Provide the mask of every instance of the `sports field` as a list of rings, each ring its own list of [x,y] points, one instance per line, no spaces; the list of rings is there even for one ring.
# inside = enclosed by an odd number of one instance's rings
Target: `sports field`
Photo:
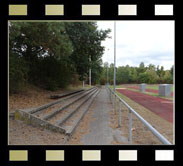
[[[116,87],[117,89],[124,88],[129,90],[134,91],[141,93],[147,94],[148,95],[155,96],[160,98],[165,99],[173,100],[174,92],[174,87],[172,84],[171,89],[171,95],[169,96],[163,97],[165,96],[159,96],[158,92],[159,86],[159,84],[152,84],[148,85],[147,83],[146,87],[146,91],[144,92],[140,92],[139,88],[139,84],[124,84],[122,85],[117,85]],[[112,86],[111,87],[112,89]]]
[[[143,106],[154,113],[158,115],[164,119],[172,123],[173,123],[173,102],[172,100],[164,99],[154,96],[138,92],[129,90],[127,89],[118,89],[116,90],[134,101],[139,104]]]
[[[145,92],[141,92],[139,89],[139,85],[137,84],[125,84],[123,85],[118,85],[116,88],[118,92],[124,95],[132,100],[137,103],[141,105],[154,113],[158,115],[162,118],[172,123],[173,123],[173,93],[174,95],[173,88],[173,84],[171,87],[171,95],[167,97],[163,97],[158,95],[158,90],[159,86],[158,84],[150,85],[146,85],[146,90]]]

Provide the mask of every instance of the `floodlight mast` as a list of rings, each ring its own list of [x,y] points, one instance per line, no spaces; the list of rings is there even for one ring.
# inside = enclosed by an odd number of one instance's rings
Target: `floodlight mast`
[[[109,78],[108,71],[109,65],[108,67],[109,63],[107,63],[107,85],[109,85]],[[110,50],[108,49],[107,49],[108,51]],[[106,56],[108,57],[108,55]],[[108,59],[109,58],[107,58],[107,59]]]
[[[108,63],[107,65],[107,85],[109,85],[109,81],[108,74]]]
[[[89,84],[91,88],[91,68],[90,66],[89,73]],[[90,63],[91,65],[91,55],[89,59]]]
[[[114,21],[114,74],[113,87],[114,93],[116,90],[116,21]]]

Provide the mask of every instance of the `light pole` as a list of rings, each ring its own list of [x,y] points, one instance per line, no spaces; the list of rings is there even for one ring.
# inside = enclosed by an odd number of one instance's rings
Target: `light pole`
[[[108,65],[110,64],[107,64],[107,85],[109,85],[109,81],[108,70],[109,66]],[[108,51],[109,53],[109,49],[107,49]]]
[[[107,65],[107,85],[109,85],[109,81],[108,74],[108,63]]]
[[[116,23],[114,20],[114,74],[113,87],[114,93],[116,90]]]
[[[91,68],[90,66],[89,72],[89,84],[91,88]],[[89,62],[90,60],[90,64],[91,66],[91,57],[90,55]]]
[[[114,20],[114,73],[113,88],[115,94],[116,91],[116,23]],[[116,100],[116,94],[114,97],[114,105],[115,115],[116,113],[116,103],[117,105]]]

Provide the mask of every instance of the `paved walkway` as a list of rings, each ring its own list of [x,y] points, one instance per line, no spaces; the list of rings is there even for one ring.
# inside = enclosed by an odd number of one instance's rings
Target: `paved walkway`
[[[90,111],[94,111],[93,114],[92,120],[90,123],[90,133],[87,134],[82,137],[81,142],[84,145],[109,145],[117,136],[117,138],[125,143],[126,141],[126,139],[119,135],[123,132],[116,130],[118,129],[114,130],[109,126],[110,124],[110,110],[112,110],[112,106],[109,99],[109,95],[107,93],[106,89],[103,88],[99,93],[96,98],[93,104],[93,110]]]

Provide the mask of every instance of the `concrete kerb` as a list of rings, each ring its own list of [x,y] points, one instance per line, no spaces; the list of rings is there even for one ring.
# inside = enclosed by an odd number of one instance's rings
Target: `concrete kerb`
[[[48,120],[54,116],[62,111],[66,108],[73,104],[87,95],[94,91],[96,89],[93,90],[92,88],[91,92],[90,92],[86,94],[85,94],[72,102],[60,108],[55,110],[50,114],[44,116],[43,118],[44,120]]]
[[[89,104],[84,112],[81,116],[77,121],[77,123],[73,126],[70,134],[68,133],[66,134],[66,130],[62,127],[56,124],[52,124],[49,122],[41,118],[39,118],[35,115],[31,113],[35,111],[35,110],[38,111],[39,109],[43,109],[48,107],[60,101],[53,102],[37,108],[23,109],[16,110],[12,115],[13,119],[18,120],[20,120],[27,124],[31,125],[35,127],[39,127],[50,130],[52,131],[61,133],[66,135],[66,136],[71,135],[80,122],[83,118],[85,114],[88,110],[99,91],[98,88],[90,88],[91,92],[90,92],[86,94],[90,96],[81,104],[81,105],[85,102],[86,102],[92,97],[91,103]],[[76,112],[77,110],[73,111]],[[83,97],[87,95],[82,96]],[[69,118],[71,116],[70,114]],[[71,104],[73,104],[72,102]],[[77,109],[79,109],[78,107]]]
[[[12,115],[15,120],[20,120],[26,123],[27,124],[31,125],[35,127],[40,127],[53,131],[58,132],[64,134],[66,133],[66,130],[56,124],[52,124],[44,119],[40,118],[39,118],[31,112],[34,112],[36,109],[36,111],[40,109],[41,109],[41,110],[46,108],[58,102],[61,102],[59,101],[55,102],[53,102],[42,106],[37,108],[33,108],[25,109],[16,110]],[[91,93],[93,94],[92,92],[96,92],[97,90],[97,88],[90,88],[91,92],[87,93],[86,95],[82,96],[83,97]],[[72,103],[68,105],[74,104]],[[77,111],[76,109],[75,111]]]
[[[51,102],[49,103],[39,107],[32,109],[29,111],[27,111],[31,114],[34,114],[35,113],[43,110],[55,104],[57,104],[63,101],[64,100],[66,99],[62,99],[57,101]]]
[[[59,126],[54,125],[42,119],[36,117],[36,116],[29,113],[25,111],[21,110],[16,110],[15,113],[15,120],[21,120],[25,122],[27,124],[37,127],[41,127],[57,132],[65,134],[65,130]]]
[[[80,105],[67,115],[65,117],[64,116],[62,120],[57,123],[54,123],[59,126],[60,126],[68,119],[77,111],[78,111],[81,106],[90,99],[93,94],[97,91],[97,89],[95,90],[90,94],[89,95]]]
[[[41,111],[55,104],[57,104],[71,98],[77,95],[85,92],[93,89],[94,88],[96,87],[94,87],[92,88],[87,90],[79,92],[80,93],[74,94],[65,98],[63,98],[59,100],[51,102],[47,104],[41,106],[33,109],[32,110],[31,109],[29,113],[33,114],[37,112]]]
[[[81,90],[76,90],[68,93],[62,94],[51,95],[50,98],[53,99],[63,98],[64,97],[69,96],[73,94],[79,93],[80,92],[85,90],[83,89],[79,89]]]
[[[77,127],[85,115],[86,113],[87,112],[94,101],[95,97],[97,96],[100,91],[101,90],[97,90],[93,96],[90,98],[92,98],[88,105],[86,109],[83,113],[82,115],[78,120],[69,131],[66,131],[66,134],[69,136],[71,136],[74,132]]]

